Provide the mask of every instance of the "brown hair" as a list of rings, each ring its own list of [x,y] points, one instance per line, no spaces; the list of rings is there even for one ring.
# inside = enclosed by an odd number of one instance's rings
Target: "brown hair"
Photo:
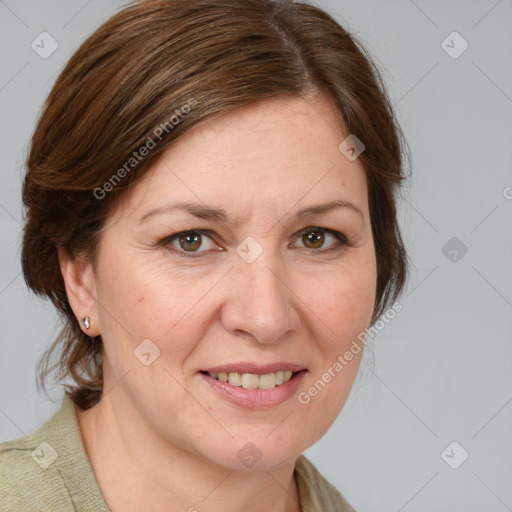
[[[101,399],[103,385],[101,336],[91,339],[82,332],[68,301],[58,259],[57,245],[73,258],[81,254],[92,264],[103,225],[129,186],[139,181],[158,155],[198,124],[262,98],[304,96],[322,92],[334,103],[342,126],[366,145],[359,157],[367,174],[370,213],[377,260],[377,293],[374,320],[397,298],[406,280],[407,258],[397,223],[394,195],[404,177],[403,164],[407,146],[392,109],[382,78],[366,49],[325,11],[302,2],[267,0],[144,0],[132,3],[104,23],[77,50],[59,76],[46,101],[31,141],[22,193],[25,210],[25,225],[22,246],[22,267],[27,286],[36,293],[50,298],[63,320],[62,330],[38,363],[39,379],[45,389],[45,380],[55,369],[60,380],[70,376],[74,382],[63,386],[77,407],[88,409]],[[58,348],[62,352],[50,368],[51,356]]]

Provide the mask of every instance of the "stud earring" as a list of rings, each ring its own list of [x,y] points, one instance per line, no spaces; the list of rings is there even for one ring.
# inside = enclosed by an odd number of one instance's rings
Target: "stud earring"
[[[90,328],[90,317],[87,316],[83,318],[82,322],[86,330]]]

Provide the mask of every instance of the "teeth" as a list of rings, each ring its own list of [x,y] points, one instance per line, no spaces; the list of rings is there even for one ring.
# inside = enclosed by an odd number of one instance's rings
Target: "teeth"
[[[265,374],[260,376],[259,379],[259,388],[262,389],[271,389],[275,387],[275,373],[268,373],[270,374]]]
[[[228,376],[228,381],[230,385],[237,386],[242,386],[242,378],[240,373],[229,373]]]
[[[245,373],[241,375],[241,383],[243,388],[248,389],[255,389],[259,387],[259,376],[255,374],[251,374]]]
[[[284,371],[279,371],[262,375],[246,373],[238,373],[234,372],[230,373],[220,373],[208,372],[209,376],[222,382],[227,382],[231,385],[248,389],[271,389],[288,381],[292,376],[293,372],[289,370]]]

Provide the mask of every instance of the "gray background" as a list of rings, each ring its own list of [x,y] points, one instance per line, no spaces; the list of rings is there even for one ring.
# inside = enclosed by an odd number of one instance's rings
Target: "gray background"
[[[382,69],[412,153],[412,176],[402,198],[400,214],[404,237],[414,265],[407,289],[400,299],[404,309],[372,342],[348,402],[329,432],[305,453],[359,512],[471,511],[503,512],[512,510],[512,343],[512,276],[511,269],[512,148],[512,4],[511,0],[435,1],[326,0],[318,2],[361,39]],[[20,188],[28,142],[43,102],[62,67],[84,38],[125,3],[112,0],[22,1],[0,0],[0,104],[1,108],[0,141],[2,159],[0,197],[0,442],[30,433],[60,407],[60,390],[53,390],[54,403],[36,392],[35,363],[56,332],[56,315],[51,306],[28,294],[20,273],[19,248],[21,213]],[[31,42],[45,30],[57,40],[60,47],[46,60],[32,51]],[[443,49],[442,42],[455,30],[470,44],[466,51],[455,59]],[[465,449],[470,457],[455,470],[440,455],[453,440],[460,444],[445,459],[455,466]],[[461,40],[447,39],[452,53],[461,49]],[[452,237],[457,237],[456,246],[442,249]],[[461,243],[469,249],[463,256]]]

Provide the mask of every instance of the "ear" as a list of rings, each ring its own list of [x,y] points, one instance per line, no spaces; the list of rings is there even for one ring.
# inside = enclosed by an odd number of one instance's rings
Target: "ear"
[[[64,282],[69,303],[84,333],[91,337],[97,336],[101,334],[99,326],[97,300],[94,271],[91,264],[87,264],[80,260],[71,258],[62,247],[58,247],[58,254],[60,267]],[[90,317],[90,328],[86,329],[83,323],[85,317]]]

